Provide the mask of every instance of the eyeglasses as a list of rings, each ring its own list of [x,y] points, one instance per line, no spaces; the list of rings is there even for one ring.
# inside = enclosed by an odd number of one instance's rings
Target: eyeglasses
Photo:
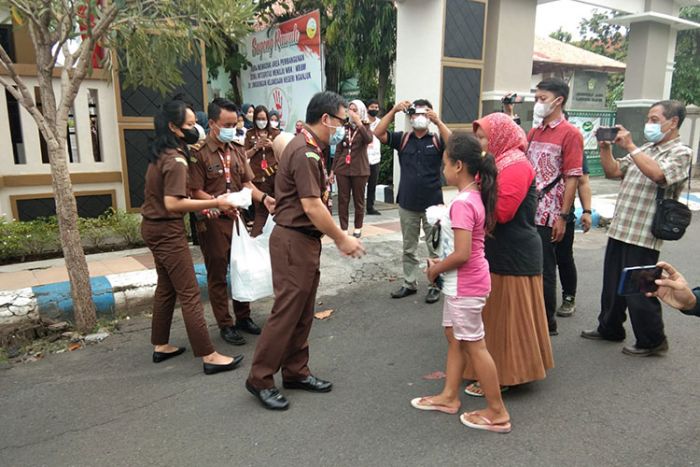
[[[347,123],[349,122],[349,118],[347,116],[344,118],[342,118],[336,115],[329,113],[328,114],[328,115],[346,124]]]

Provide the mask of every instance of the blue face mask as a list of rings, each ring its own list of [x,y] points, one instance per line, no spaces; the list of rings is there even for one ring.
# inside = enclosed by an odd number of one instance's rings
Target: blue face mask
[[[219,141],[223,143],[228,143],[232,142],[235,137],[236,133],[236,128],[225,128],[221,127],[223,128],[219,128],[218,137]]]
[[[333,146],[338,144],[344,140],[345,136],[345,127],[341,125],[341,126],[335,128],[335,132],[331,135],[329,143],[329,145]]]

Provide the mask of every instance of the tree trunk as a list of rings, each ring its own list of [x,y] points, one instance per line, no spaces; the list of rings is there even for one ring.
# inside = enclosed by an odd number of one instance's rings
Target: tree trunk
[[[385,102],[386,94],[388,89],[390,69],[381,67],[379,71],[378,82],[378,94],[377,98],[382,108],[388,108],[389,103]]]
[[[68,168],[67,153],[67,134],[58,130],[57,145],[52,145],[48,148],[51,164],[53,189],[55,197],[56,210],[61,241],[65,264],[70,278],[74,318],[77,329],[81,332],[90,332],[96,324],[96,311],[92,296],[92,292],[89,273],[78,227],[78,218],[76,201],[73,192]]]

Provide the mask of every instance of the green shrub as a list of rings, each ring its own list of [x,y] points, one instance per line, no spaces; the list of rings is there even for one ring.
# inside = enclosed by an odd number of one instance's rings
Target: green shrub
[[[130,246],[141,245],[143,242],[140,231],[141,216],[137,214],[129,213],[127,211],[119,209],[115,210],[111,208],[102,216],[107,216],[109,226],[116,235],[122,238],[126,245]]]

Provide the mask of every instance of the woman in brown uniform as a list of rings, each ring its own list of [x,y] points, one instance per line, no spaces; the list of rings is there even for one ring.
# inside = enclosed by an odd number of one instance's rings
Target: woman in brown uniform
[[[370,173],[370,169],[367,151],[368,145],[373,141],[373,134],[369,129],[366,114],[366,108],[363,102],[359,100],[353,100],[349,106],[350,122],[347,127],[345,139],[337,146],[330,176],[331,180],[336,179],[338,186],[338,209],[340,226],[343,231],[348,231],[350,194],[352,193],[354,205],[354,231],[352,235],[359,238],[361,234],[365,211],[365,190]]]
[[[247,131],[244,148],[254,175],[253,183],[258,189],[274,198],[275,179],[278,163],[272,148],[272,142],[281,132],[271,126],[268,109],[264,105],[259,105],[254,110],[255,121],[252,129]],[[254,238],[261,233],[269,215],[267,208],[262,203],[254,202],[255,218],[251,233]]]
[[[195,115],[192,109],[182,101],[174,100],[164,104],[162,110],[154,119],[155,137],[150,154],[150,162],[146,173],[141,231],[144,241],[153,254],[158,278],[154,299],[151,342],[154,346],[153,362],[158,363],[181,354],[185,351],[185,347],[176,347],[169,344],[169,335],[176,299],[180,301],[187,334],[195,356],[203,359],[204,374],[211,374],[234,369],[242,360],[243,356],[229,357],[216,352],[210,340],[191,255],[189,250],[183,218],[184,213],[212,208],[230,209],[235,207],[224,197],[208,200],[194,200],[188,198],[187,188],[189,152],[186,145],[197,143],[198,133],[194,127]]]

